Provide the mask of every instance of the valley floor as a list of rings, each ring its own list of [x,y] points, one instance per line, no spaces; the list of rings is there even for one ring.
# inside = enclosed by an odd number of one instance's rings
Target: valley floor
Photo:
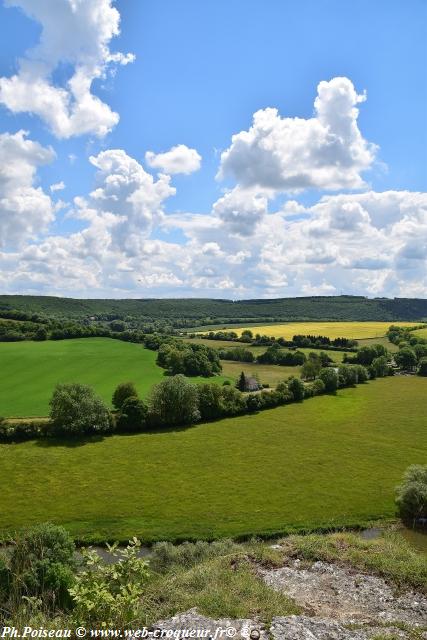
[[[21,527],[45,521],[64,524],[77,539],[93,541],[126,540],[135,535],[148,542],[155,540],[211,539],[226,536],[268,535],[320,528],[362,525],[367,522],[392,520],[395,516],[394,489],[409,464],[424,463],[427,451],[426,428],[427,379],[418,377],[395,377],[373,381],[355,388],[342,390],[335,396],[324,396],[260,413],[169,431],[85,439],[31,441],[0,446],[0,492],[1,536]]]

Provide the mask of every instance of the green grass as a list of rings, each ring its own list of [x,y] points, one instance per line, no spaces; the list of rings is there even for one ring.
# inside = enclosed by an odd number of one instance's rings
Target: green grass
[[[140,345],[104,338],[88,338],[58,341],[6,343],[0,343],[0,416],[13,417],[28,417],[47,416],[49,409],[49,400],[56,383],[79,382],[93,386],[97,393],[109,404],[115,387],[121,382],[128,381],[134,382],[141,396],[146,397],[152,385],[164,379],[164,370],[155,364],[157,353],[144,348]],[[220,384],[225,380],[227,376],[220,376],[210,379]],[[202,378],[192,378],[193,382],[207,381]]]
[[[325,535],[290,536],[281,541],[285,556],[297,557],[311,561],[321,560],[327,562],[349,565],[360,570],[379,575],[391,581],[400,587],[409,586],[427,593],[427,563],[426,558],[411,547],[398,531],[385,530],[381,536],[374,540],[366,540],[353,533],[337,533]]]
[[[281,381],[292,375],[299,377],[302,368],[298,366],[292,367],[288,366],[270,365],[251,363],[246,363],[222,360],[223,374],[236,382],[242,371],[248,376],[257,377],[262,384],[268,384],[273,388]]]
[[[426,379],[397,377],[383,379],[340,392],[336,397],[324,396],[253,415],[234,418],[174,431],[69,441],[36,441],[0,446],[0,506],[2,534],[20,527],[47,520],[65,524],[77,538],[90,540],[127,539],[135,534],[147,541],[158,539],[193,539],[254,534],[270,535],[275,533],[329,526],[353,526],[377,519],[385,520],[394,518],[394,488],[408,465],[425,462],[427,447],[425,428]]]
[[[417,337],[427,338],[427,327],[423,327],[425,328],[415,330],[414,333]]]
[[[91,385],[106,402],[110,403],[112,394],[118,383],[129,380],[135,383],[140,394],[145,396],[152,385],[163,379],[164,371],[155,364],[156,353],[138,345],[105,338],[88,338],[69,340],[38,342],[0,343],[0,415],[9,416],[44,416],[48,413],[51,394],[57,383],[79,382]]]
[[[390,342],[387,337],[383,337],[371,338],[361,339],[357,341],[359,348],[365,346],[371,346],[377,344],[381,344],[386,347],[387,350],[393,353],[398,351],[398,346]]]

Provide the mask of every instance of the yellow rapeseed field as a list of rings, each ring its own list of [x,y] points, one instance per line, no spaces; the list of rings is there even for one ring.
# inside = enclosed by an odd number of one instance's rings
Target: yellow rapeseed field
[[[295,322],[272,325],[265,325],[241,327],[229,329],[234,331],[240,335],[243,330],[250,329],[254,335],[257,333],[278,338],[282,337],[290,341],[295,334],[314,335],[321,335],[326,336],[332,339],[340,337],[356,339],[362,339],[380,337],[384,336],[391,324],[402,326],[409,326],[417,324],[408,322],[371,322]]]

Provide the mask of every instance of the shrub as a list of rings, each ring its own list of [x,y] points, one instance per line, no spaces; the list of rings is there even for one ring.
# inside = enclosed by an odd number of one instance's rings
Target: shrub
[[[14,423],[10,423],[4,419],[0,422],[0,441],[9,442],[19,441],[50,436],[52,431],[50,422],[45,421],[36,420],[30,421],[21,421]]]
[[[71,435],[105,433],[113,430],[112,416],[102,400],[95,394],[91,387],[77,383],[71,384],[60,384],[56,386],[50,401],[50,417],[52,424],[53,432],[57,432]]]
[[[152,388],[149,399],[149,422],[155,426],[172,426],[190,424],[197,422],[200,418],[200,414],[198,406],[198,391],[197,386],[190,383],[184,376],[179,374],[171,377],[157,384]]]
[[[222,401],[223,411],[225,415],[231,416],[239,414],[244,413],[246,406],[246,400],[245,395],[238,390],[233,387],[229,386],[223,386],[221,390],[222,392]]]
[[[134,396],[130,396],[124,400],[121,408],[121,412],[117,420],[117,429],[121,431],[130,432],[139,432],[145,429],[147,425],[147,421],[148,407],[142,400]]]
[[[389,375],[390,368],[387,360],[386,356],[379,356],[372,361],[371,368],[375,373],[375,377],[384,377]]]
[[[353,365],[353,369],[356,371],[357,379],[357,383],[364,383],[368,381],[369,379],[369,374],[367,368],[362,365],[356,364],[357,365]]]
[[[125,382],[118,385],[115,390],[113,394],[112,401],[113,406],[118,410],[121,410],[123,404],[127,398],[132,397],[138,397],[138,393],[135,386],[132,382]]]
[[[325,384],[323,380],[319,378],[312,382],[313,391],[313,395],[320,395],[325,392]]]
[[[419,363],[418,371],[418,375],[426,377],[427,375],[427,357],[422,357]]]
[[[394,359],[398,367],[404,370],[412,370],[416,367],[417,359],[414,351],[409,347],[404,347],[394,354]]]
[[[223,413],[222,398],[222,390],[218,385],[206,383],[198,386],[198,406],[202,420],[212,420],[220,417]]]
[[[72,538],[64,528],[49,523],[45,523],[29,529],[17,540],[12,553],[10,565],[11,577],[11,592],[14,598],[31,597],[40,597],[46,606],[51,607],[55,604],[62,606],[69,604],[68,589],[73,581],[73,570],[75,566],[74,556],[75,548]]]
[[[405,472],[402,484],[396,487],[396,501],[401,518],[405,521],[411,521],[414,525],[417,518],[427,518],[427,465],[411,465]]]
[[[118,549],[116,544],[109,548],[110,552],[119,560],[113,564],[103,561],[96,551],[89,549],[81,551],[86,567],[76,575],[74,586],[69,590],[75,605],[73,616],[75,624],[97,627],[108,627],[121,628],[135,621],[139,614],[140,604],[145,587],[145,583],[149,574],[146,561],[138,557],[139,542],[135,537],[125,549]]]
[[[342,387],[353,386],[358,383],[358,378],[357,371],[353,365],[341,364],[338,369],[339,386]]]
[[[303,382],[299,379],[295,377],[291,377],[288,381],[288,386],[287,384],[289,390],[292,394],[295,401],[301,401],[304,399],[305,391],[305,387]]]
[[[319,374],[319,377],[323,382],[325,386],[325,392],[332,393],[336,391],[338,387],[338,381],[339,383],[338,374],[334,368],[327,367],[329,368],[322,368]]]
[[[248,412],[254,412],[258,411],[261,407],[262,405],[262,401],[258,394],[248,394],[246,398],[246,407]]]

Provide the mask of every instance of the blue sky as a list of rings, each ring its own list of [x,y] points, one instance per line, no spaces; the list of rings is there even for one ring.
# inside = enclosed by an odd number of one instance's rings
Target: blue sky
[[[5,0],[0,6],[0,135],[0,161],[4,167],[23,162],[20,180],[6,172],[4,194],[0,183],[0,283],[5,292],[25,292],[92,297],[145,297],[160,296],[267,297],[345,292],[368,295],[427,296],[427,217],[425,195],[427,168],[426,2],[415,0],[340,1],[230,0],[79,0],[70,20],[71,0]],[[90,86],[77,95],[68,85],[79,69]],[[165,159],[156,155],[185,144],[173,170]],[[328,111],[324,119],[313,105],[321,82],[324,89],[320,103]],[[255,112],[263,112],[263,123],[250,130]],[[145,161],[146,151],[153,152],[155,167]],[[250,143],[244,136],[233,142],[231,136],[249,131]],[[98,97],[87,109],[88,96]],[[170,176],[157,182],[159,171]],[[51,185],[62,183],[64,188],[51,190]],[[122,51],[121,60],[109,58]],[[264,126],[271,132],[265,142]],[[28,133],[16,139],[19,129]]]

